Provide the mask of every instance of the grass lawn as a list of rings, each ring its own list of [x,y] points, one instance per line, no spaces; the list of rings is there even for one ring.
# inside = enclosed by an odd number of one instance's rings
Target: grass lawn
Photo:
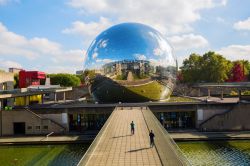
[[[169,100],[166,102],[196,102],[200,100],[190,99],[192,98],[181,97],[171,96]]]

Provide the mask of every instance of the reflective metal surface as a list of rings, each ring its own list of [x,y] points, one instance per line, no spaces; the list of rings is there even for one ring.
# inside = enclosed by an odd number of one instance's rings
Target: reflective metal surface
[[[172,53],[172,49],[162,35],[154,29],[146,25],[135,23],[122,23],[114,26],[104,31],[96,37],[90,46],[87,52],[87,57],[85,65],[85,71],[86,81],[90,88],[90,91],[93,95],[96,101],[103,102],[131,102],[150,101],[167,100],[171,94],[176,78],[176,71],[177,63],[175,58]]]

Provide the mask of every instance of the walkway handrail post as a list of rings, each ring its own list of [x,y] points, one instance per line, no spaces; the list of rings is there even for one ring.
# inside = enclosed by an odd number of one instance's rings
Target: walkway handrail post
[[[146,119],[144,120],[148,121],[148,119],[147,117],[149,116],[153,118],[151,121],[151,122],[156,123],[159,128],[166,140],[170,142],[170,144],[169,144],[171,147],[173,151],[177,155],[179,160],[182,164],[180,165],[191,165],[190,161],[188,160],[178,146],[166,130],[159,121],[150,109],[150,108],[146,107],[148,108],[146,110],[142,110],[144,118]],[[149,125],[147,121],[147,125]],[[147,126],[149,127],[151,126]]]
[[[97,135],[94,140],[91,144],[88,149],[85,153],[83,157],[81,159],[77,165],[78,166],[83,166],[87,164],[91,153],[93,150],[94,145],[97,144],[106,128],[107,128],[111,120],[114,113],[117,108],[118,107],[116,107],[109,117],[108,119]]]

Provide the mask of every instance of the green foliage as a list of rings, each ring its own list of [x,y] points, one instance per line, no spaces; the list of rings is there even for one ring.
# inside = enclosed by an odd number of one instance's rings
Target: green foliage
[[[121,74],[123,75],[118,75],[116,76],[116,80],[126,80],[126,78],[127,80],[126,75]]]
[[[245,91],[241,93],[243,94],[241,95],[250,95],[250,91]]]
[[[49,75],[51,82],[52,85],[58,85],[58,84],[65,87],[69,86],[73,86],[74,87],[79,86],[81,82],[79,78],[76,75],[63,73],[58,73],[60,74],[49,74]]]
[[[200,74],[202,71],[202,57],[200,55],[196,54],[191,54],[187,60],[186,58],[183,62],[183,66],[181,67],[183,80],[185,82],[192,82],[190,83],[197,82],[201,82],[201,79]]]
[[[171,96],[169,100],[166,102],[198,102],[198,100],[192,99],[193,98],[181,97]]]
[[[241,92],[241,95],[250,95],[250,91],[248,90]],[[234,91],[231,91],[230,94],[230,96],[238,96],[238,92]]]
[[[138,74],[140,75],[133,73],[132,72],[134,80],[145,79],[149,77],[149,75],[143,74]],[[117,75],[116,78],[116,80],[127,80],[127,75],[123,74],[119,75]]]
[[[76,74],[76,78],[77,76],[80,80],[82,84],[83,83],[85,82],[84,77],[85,79],[84,74]]]
[[[14,87],[15,89],[19,87],[19,74],[15,74],[14,77]]]
[[[201,56],[197,54],[191,54],[188,59],[185,59],[181,68],[182,72],[183,82],[193,83],[206,82],[223,82],[228,79],[228,74],[230,71],[232,67],[232,63],[226,59],[221,55],[217,54],[214,52],[208,52]]]
[[[231,91],[230,94],[230,96],[237,96],[239,94],[235,91]]]
[[[93,70],[85,70],[83,74],[84,78],[88,76],[90,79],[94,78],[96,75],[95,71]]]

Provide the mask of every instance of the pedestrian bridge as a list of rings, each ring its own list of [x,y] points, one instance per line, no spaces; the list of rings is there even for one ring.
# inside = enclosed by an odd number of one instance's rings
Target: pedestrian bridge
[[[181,165],[190,165],[177,146],[167,132],[161,125],[157,119],[148,107],[116,107],[107,121],[92,143],[87,151],[83,157],[78,164],[78,166],[124,166],[131,165],[135,166],[172,165],[176,166]],[[150,148],[149,136],[149,130],[153,130],[155,137],[155,146],[152,148]],[[130,124],[133,120],[135,124],[135,134],[131,136],[130,129]]]

